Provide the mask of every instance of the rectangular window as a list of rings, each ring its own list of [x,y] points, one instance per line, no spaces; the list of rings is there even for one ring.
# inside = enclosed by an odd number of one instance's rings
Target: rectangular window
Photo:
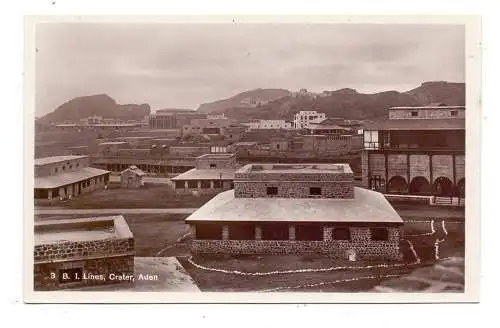
[[[176,182],[175,180],[175,188],[178,189],[184,189],[185,185],[185,183],[186,182],[177,180]]]
[[[58,171],[58,168],[57,167],[54,169],[55,173],[59,172]]]
[[[262,230],[262,240],[288,240],[289,238],[289,226],[286,224],[281,224],[277,223],[279,224],[266,224],[261,226]]]
[[[453,116],[457,116],[458,115],[458,111],[454,110],[450,112],[450,115]]]
[[[278,195],[278,188],[276,187],[267,187],[266,191],[267,195]]]
[[[374,131],[366,130],[364,132],[364,148],[367,149],[376,150],[374,149],[379,149],[379,135],[378,131]]]
[[[296,225],[295,230],[295,240],[312,241],[322,241],[323,239],[323,227],[319,225]]]
[[[217,224],[197,224],[196,227],[196,239],[213,240],[221,240],[222,238],[222,226]]]
[[[418,117],[418,111],[412,111],[411,113],[411,117]]]
[[[388,241],[389,239],[389,230],[386,228],[375,228],[371,229],[371,239],[375,241]]]
[[[332,239],[335,240],[351,240],[350,229],[348,228],[334,228],[332,232]]]
[[[310,187],[309,190],[309,194],[313,196],[319,196],[323,193],[321,193],[321,188],[319,187]]]
[[[243,223],[239,224],[235,224],[229,225],[229,239],[232,240],[254,240],[255,238],[255,226],[254,224],[246,223]]]
[[[216,168],[216,164],[214,163],[210,163],[209,167],[212,168]]]
[[[210,188],[210,181],[208,180],[202,180],[201,183],[201,188],[206,189]]]
[[[214,180],[214,188],[222,188],[223,186],[222,181],[220,180]]]
[[[189,182],[188,180],[188,188],[193,189],[193,188],[197,188],[198,186],[198,181],[194,180],[190,180]]]

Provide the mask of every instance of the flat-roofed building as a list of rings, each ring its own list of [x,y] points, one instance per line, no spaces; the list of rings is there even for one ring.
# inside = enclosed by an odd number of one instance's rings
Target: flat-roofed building
[[[35,221],[34,232],[34,290],[55,290],[87,286],[103,285],[123,282],[132,284],[134,272],[134,238],[123,216],[104,217],[75,219],[64,219]]]
[[[196,167],[171,179],[176,194],[201,194],[199,195],[215,194],[233,188],[234,175],[238,166],[236,160],[235,154],[206,154],[196,158]]]
[[[89,192],[103,187],[108,183],[110,171],[89,167],[89,156],[55,156],[35,159],[34,166],[35,175],[34,184],[34,193],[35,203],[39,204],[56,202],[63,199],[69,199],[77,196],[83,193]]]
[[[353,186],[353,173],[348,164],[249,164],[236,171],[234,181],[234,189],[220,193],[188,217],[185,222],[191,226],[193,239],[190,244],[192,253],[231,254],[320,254],[343,259],[352,258],[352,253],[358,259],[380,259],[397,260],[401,258],[399,244],[403,222],[401,218],[381,193]]]
[[[452,197],[460,201],[465,195],[465,106],[421,106],[419,107],[394,107],[389,109],[389,119],[382,121],[367,123],[364,128],[364,142],[362,156],[362,180],[365,187],[387,193],[394,194],[402,194]]]
[[[154,129],[179,129],[186,124],[190,124],[191,119],[202,118],[206,118],[206,114],[199,113],[193,110],[173,109],[166,109],[164,110],[158,110],[153,114],[148,117],[148,122],[149,128]]]

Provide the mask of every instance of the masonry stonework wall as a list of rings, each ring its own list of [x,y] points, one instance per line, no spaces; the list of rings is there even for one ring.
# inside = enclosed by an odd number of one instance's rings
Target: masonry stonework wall
[[[453,184],[453,162],[452,155],[433,155],[432,157],[433,181],[431,181],[431,185],[439,177],[445,177],[449,179]]]
[[[407,173],[408,169],[407,164],[407,156],[404,154],[391,154],[389,155],[388,156],[388,182],[392,177],[396,176],[400,176],[406,180],[407,180]]]
[[[310,187],[321,187],[321,197],[326,198],[354,198],[354,190],[352,186],[352,182],[329,182],[307,181],[307,185],[299,181],[295,182],[289,181],[261,182],[241,182],[235,181],[235,197],[240,198],[244,197],[247,198],[275,197],[286,198],[301,198],[308,197],[310,191]],[[272,196],[267,194],[267,187],[278,187],[278,194]]]
[[[61,289],[100,285],[114,283],[124,282],[120,280],[110,280],[108,275],[113,274],[119,276],[125,275],[129,276],[134,274],[134,255],[126,255],[124,256],[113,256],[100,258],[80,260],[75,260],[64,262],[55,262],[35,263],[34,268],[34,291],[40,291],[57,290]],[[92,279],[83,279],[77,282],[60,283],[58,278],[60,270],[71,269],[78,269],[80,268],[84,269],[81,271],[87,275],[102,275],[106,280]]]
[[[425,177],[429,182],[430,180],[430,160],[428,155],[410,155],[410,183],[413,178],[414,178],[418,176],[422,176]]]
[[[456,174],[457,184],[460,179],[465,178],[465,156],[463,155],[456,155],[455,162],[456,170]]]
[[[368,188],[369,187],[368,164],[368,159],[369,153],[366,151],[362,151],[361,161],[362,179],[362,185],[364,188]]]
[[[389,237],[387,241],[375,241],[371,240],[371,229],[363,227],[354,227],[350,228],[351,240],[332,240],[332,232],[335,228],[327,225],[323,227],[323,241],[300,241],[294,240],[295,232],[295,228],[289,228],[290,236],[290,240],[248,240],[200,240],[194,239],[190,243],[192,253],[197,254],[322,254],[337,258],[347,259],[348,251],[354,250],[358,258],[363,259],[382,259],[395,260],[400,259],[399,244],[401,233],[400,228],[389,228]]]
[[[370,154],[370,159],[369,157],[371,175],[373,176],[378,175],[384,177],[385,177],[385,158],[384,154]]]

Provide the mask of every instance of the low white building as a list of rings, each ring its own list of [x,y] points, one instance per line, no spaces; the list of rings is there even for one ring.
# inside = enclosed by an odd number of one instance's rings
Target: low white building
[[[283,120],[257,120],[249,123],[247,125],[251,130],[256,129],[293,129],[293,125],[292,122],[287,121]]]
[[[319,123],[324,120],[326,119],[326,114],[315,111],[310,110],[312,111],[303,110],[296,113],[295,112],[294,119],[294,128],[297,129],[304,129],[308,127],[309,123]]]

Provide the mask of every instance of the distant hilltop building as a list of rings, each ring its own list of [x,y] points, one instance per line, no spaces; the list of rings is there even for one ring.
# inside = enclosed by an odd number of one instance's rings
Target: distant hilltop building
[[[319,123],[324,120],[326,119],[326,114],[312,110],[302,110],[294,114],[294,125],[295,129],[304,129],[308,127],[310,122],[311,123]]]
[[[399,245],[403,221],[381,193],[353,186],[353,173],[348,164],[249,164],[236,171],[234,178],[234,190],[223,191],[197,210],[184,221],[191,226],[193,239],[190,245],[192,253],[229,254],[321,254],[335,258],[348,259],[376,259],[397,260],[401,258]]]
[[[191,120],[196,119],[202,119],[207,117],[206,114],[202,114],[197,112],[193,110],[187,110],[173,109],[171,110],[158,110],[153,114],[150,115],[148,119],[148,125],[150,129],[179,129],[186,124],[190,124]]]
[[[364,148],[362,154],[362,173],[363,185],[368,188],[386,193],[454,197],[465,198],[465,106],[447,106],[443,104],[434,104],[429,106],[405,107],[395,107],[389,108],[389,118],[383,121],[366,124],[364,128]]]
[[[240,101],[240,105],[242,105],[248,107],[256,107],[258,106],[267,104],[269,101],[270,100],[265,100],[258,98],[245,98]]]

